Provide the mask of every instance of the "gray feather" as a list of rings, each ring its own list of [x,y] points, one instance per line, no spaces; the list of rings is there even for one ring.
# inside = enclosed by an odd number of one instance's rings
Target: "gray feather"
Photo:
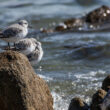
[[[23,31],[19,28],[17,28],[13,27],[15,28],[11,27],[3,31],[3,33],[2,33],[4,38],[9,38],[15,36],[21,32]]]

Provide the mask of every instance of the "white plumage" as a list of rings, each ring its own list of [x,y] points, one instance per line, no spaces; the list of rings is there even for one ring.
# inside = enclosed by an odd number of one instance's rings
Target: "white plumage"
[[[34,65],[36,64],[42,59],[43,55],[43,50],[40,42],[37,41],[36,44],[36,49],[34,51],[27,55],[28,58],[31,64]]]
[[[13,24],[9,26],[4,30],[0,33],[0,39],[1,39],[9,43],[12,42],[14,43],[24,38],[24,36],[25,38],[28,33],[28,22],[25,20],[20,20],[18,23],[14,24]]]
[[[26,38],[24,39],[23,39],[15,43],[16,50],[17,50],[26,55],[30,54],[31,52],[35,50],[36,46],[36,44],[37,40],[33,38]]]

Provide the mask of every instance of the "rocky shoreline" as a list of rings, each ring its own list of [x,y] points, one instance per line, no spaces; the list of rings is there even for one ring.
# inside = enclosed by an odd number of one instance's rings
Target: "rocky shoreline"
[[[109,75],[103,80],[102,85],[102,87],[93,94],[92,98],[92,102],[89,104],[91,105],[89,105],[82,100],[81,98],[77,97],[73,98],[71,101],[70,106],[69,104],[69,109],[67,110],[110,110],[110,107],[109,109],[110,106],[107,106],[105,104],[106,108],[107,109],[101,109],[100,106],[102,104],[105,97],[107,93],[110,88],[110,75]]]
[[[37,76],[25,55],[22,54],[18,52],[10,50],[2,53],[0,53],[0,109],[3,110],[45,110],[53,110],[53,99],[49,89],[48,86],[44,80]],[[72,99],[70,104],[68,110],[101,110],[103,109],[99,109],[100,104],[102,103],[107,93],[110,88],[110,75],[108,75],[103,81],[101,89],[97,90],[96,93],[93,94],[92,99],[90,106],[84,102],[81,98],[77,97],[76,97]]]

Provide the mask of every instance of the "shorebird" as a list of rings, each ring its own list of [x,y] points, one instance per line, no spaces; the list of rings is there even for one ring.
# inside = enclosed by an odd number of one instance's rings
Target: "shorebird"
[[[36,49],[34,51],[27,55],[28,58],[31,64],[34,65],[38,63],[42,58],[43,54],[43,50],[40,42],[37,41],[36,44]]]
[[[10,49],[10,44],[9,43],[12,43],[10,42],[14,43],[22,39],[27,35],[28,31],[28,22],[25,20],[21,20],[17,23],[13,24],[9,26],[4,30],[0,33],[0,39],[4,40],[4,41],[8,42],[8,43],[8,45]]]
[[[33,38],[26,38],[24,39],[23,39],[15,43],[15,47],[17,51],[19,51],[24,54],[27,55],[29,54],[36,49],[36,47],[37,43],[36,45],[37,40]]]

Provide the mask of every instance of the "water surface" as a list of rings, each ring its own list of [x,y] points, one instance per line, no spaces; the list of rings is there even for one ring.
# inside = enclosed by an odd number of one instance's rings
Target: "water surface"
[[[39,40],[42,44],[44,52],[44,55],[42,61],[38,64],[40,65],[34,65],[35,70],[38,75],[46,80],[49,86],[54,99],[54,109],[57,110],[67,110],[71,99],[76,96],[78,96],[84,99],[85,99],[85,101],[89,103],[91,99],[91,97],[96,90],[101,87],[101,83],[106,76],[110,73],[110,64],[109,49],[107,53],[108,57],[102,56],[98,58],[92,58],[85,57],[75,53],[74,50],[64,48],[65,45],[72,44],[81,43],[85,44],[88,43],[103,44],[109,44],[110,40],[110,32],[101,32],[81,33],[77,32],[71,33],[73,32],[69,32],[67,33],[60,33],[49,35],[47,35],[29,34],[29,37],[34,37]],[[68,18],[85,15],[88,12],[102,5],[106,5],[110,6],[110,4],[109,0],[54,0],[0,0],[0,30],[1,30],[6,26],[21,19],[25,19],[29,21],[29,22],[33,27],[33,29],[30,29],[30,33],[33,30],[37,32],[40,28],[44,27],[49,28],[53,28],[54,26]],[[6,43],[1,41],[1,45]],[[42,67],[42,69],[38,68]]]

